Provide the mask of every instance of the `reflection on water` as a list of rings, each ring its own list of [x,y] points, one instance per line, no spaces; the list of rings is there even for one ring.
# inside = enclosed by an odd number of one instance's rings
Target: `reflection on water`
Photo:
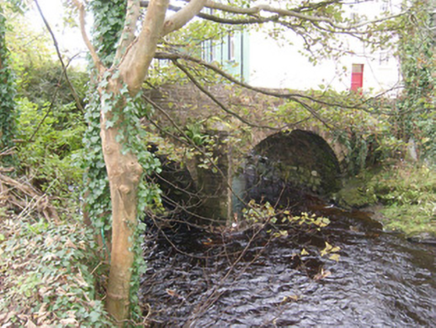
[[[142,301],[151,307],[151,317],[155,326],[170,327],[407,327],[434,327],[436,320],[436,284],[435,247],[410,244],[400,236],[381,233],[377,227],[361,218],[359,213],[347,213],[330,208],[323,213],[330,216],[332,223],[327,230],[308,237],[271,239],[265,231],[248,230],[244,232],[213,234],[183,229],[146,243],[149,269],[144,278],[141,291]],[[311,252],[320,241],[341,247],[339,262],[322,258]],[[299,257],[302,248],[309,250],[309,255]]]

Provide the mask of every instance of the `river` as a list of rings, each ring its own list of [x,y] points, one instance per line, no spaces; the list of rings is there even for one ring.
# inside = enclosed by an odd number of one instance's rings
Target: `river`
[[[146,258],[149,264],[141,285],[141,301],[150,310],[149,319],[153,327],[369,327],[436,327],[436,282],[435,247],[410,243],[402,235],[383,232],[377,225],[359,212],[348,212],[333,208],[317,208],[310,210],[330,218],[331,224],[320,232],[313,228],[305,232],[291,227],[288,236],[273,238],[266,228],[255,227],[242,229],[206,231],[179,226],[177,230],[151,231],[145,242]],[[335,247],[340,247],[338,262],[320,254],[326,242]]]

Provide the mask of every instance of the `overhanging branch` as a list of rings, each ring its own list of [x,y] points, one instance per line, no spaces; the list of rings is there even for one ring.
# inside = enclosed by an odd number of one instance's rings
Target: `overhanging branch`
[[[163,27],[162,36],[164,36],[172,32],[181,28],[199,13],[204,7],[206,0],[191,0],[187,5],[178,11],[173,15],[166,19]]]
[[[62,67],[62,72],[70,89],[74,99],[76,103],[77,108],[83,113],[85,112],[80,99],[76,91],[69,78],[67,71],[67,66],[70,64],[65,65],[61,54],[59,48],[56,38],[44,14],[43,13],[37,0],[35,0],[35,3],[42,19],[48,31],[52,38],[53,42],[57,55]],[[50,106],[51,107],[53,106],[54,100]],[[34,135],[29,139],[33,139]],[[55,94],[57,94],[57,88]],[[58,83],[60,83],[60,79]]]
[[[318,99],[310,96],[297,93],[284,93],[262,88],[255,87],[243,82],[238,80],[232,76],[216,66],[212,64],[203,61],[194,57],[189,56],[184,54],[180,54],[157,52],[154,58],[161,59],[173,60],[182,59],[188,61],[190,61],[203,66],[215,72],[231,82],[244,88],[266,95],[289,100],[295,101],[301,104],[303,102],[297,98],[305,99],[319,104],[330,106],[336,106],[349,109],[362,109],[358,106],[354,105],[353,106],[349,106],[345,104],[337,103],[331,103],[324,101]]]
[[[333,19],[329,17],[320,15],[310,15],[307,12],[326,7],[330,5],[339,3],[339,1],[328,1],[297,7],[293,10],[274,7],[266,4],[261,4],[246,8],[234,6],[208,0],[206,0],[203,8],[207,8],[229,14],[243,16],[249,16],[249,18],[225,18],[214,15],[198,12],[195,16],[205,19],[224,24],[256,24],[274,21],[290,24],[286,19],[293,19],[320,24],[324,24],[331,27],[335,31],[355,31],[363,27],[373,24],[396,18],[406,13],[408,11],[385,17],[352,24],[348,23],[343,25],[339,24]],[[185,7],[181,7],[170,5],[168,9],[178,12],[184,10],[195,1],[189,1]],[[150,1],[140,1],[141,7],[148,7]]]
[[[195,78],[184,66],[179,63],[177,59],[172,59],[173,64],[179,68],[191,81],[198,89],[206,95],[217,105],[223,110],[227,113],[235,117],[242,122],[247,125],[252,127],[264,129],[281,130],[280,128],[276,128],[268,126],[260,125],[255,124],[248,121],[236,113],[232,111],[228,108],[221,102],[211,93],[198,82]]]

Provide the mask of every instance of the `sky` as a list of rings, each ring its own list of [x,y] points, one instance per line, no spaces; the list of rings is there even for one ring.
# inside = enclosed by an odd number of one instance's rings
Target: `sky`
[[[331,85],[340,90],[345,90],[349,88],[349,76],[344,80],[340,79],[337,73],[338,62],[326,61],[321,65],[315,67],[308,63],[307,59],[298,54],[296,46],[287,46],[278,48],[274,41],[252,35],[250,39],[250,52],[251,84],[258,86],[276,88],[286,87],[293,88],[307,88],[316,87],[321,84]],[[64,10],[61,0],[37,0],[55,35],[62,54],[67,58],[79,55],[71,64],[86,67],[85,57],[87,50],[78,28],[65,27],[63,22]],[[381,72],[377,67],[375,75],[367,68],[365,75],[365,85],[378,89],[384,89],[398,82],[398,70],[394,62],[389,69],[385,68]],[[31,22],[36,28],[45,29],[44,24],[37,10],[34,2],[32,2],[32,10],[27,14]],[[342,65],[349,67],[356,61],[364,63],[361,58],[344,58]],[[366,61],[365,65],[370,68],[376,64]],[[383,81],[376,80],[376,76],[383,77]]]
[[[77,27],[73,28],[66,26],[64,22],[64,9],[61,0],[38,0],[42,12],[49,24],[54,34],[59,46],[61,53],[70,58],[74,56],[79,55],[75,61],[78,64],[82,64],[86,53],[86,47]],[[29,18],[29,22],[37,29],[47,31],[44,23],[37,9],[35,2],[31,2],[30,11],[25,15]]]

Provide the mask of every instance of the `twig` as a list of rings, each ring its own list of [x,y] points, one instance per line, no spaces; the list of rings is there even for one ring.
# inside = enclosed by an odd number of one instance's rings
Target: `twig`
[[[43,214],[45,218],[49,221],[53,219],[56,224],[60,222],[60,220],[56,210],[48,201],[48,197],[45,193],[41,195],[30,186],[26,185],[0,173],[0,182],[13,187],[26,195],[31,197],[31,201],[27,202],[23,210],[18,217],[19,218],[23,217],[25,214],[30,213],[31,210],[36,209]],[[56,180],[54,180],[46,190],[50,189]],[[36,201],[33,203],[34,199]]]
[[[172,61],[180,70],[184,72],[187,77],[191,80],[198,89],[206,95],[223,110],[229,114],[235,117],[242,122],[247,125],[252,127],[264,129],[269,129],[278,131],[281,129],[268,126],[260,125],[255,124],[248,121],[236,113],[230,110],[213,95],[203,87],[187,69],[176,60],[172,60]]]
[[[52,38],[57,55],[62,66],[63,72],[65,76],[67,82],[69,86],[76,103],[77,106],[82,113],[86,113],[85,112],[76,91],[74,87],[69,79],[67,72],[67,67],[64,62],[61,55],[57,41],[57,40],[51,28],[42,11],[38,2],[38,0],[34,0],[41,17],[46,27]]]

